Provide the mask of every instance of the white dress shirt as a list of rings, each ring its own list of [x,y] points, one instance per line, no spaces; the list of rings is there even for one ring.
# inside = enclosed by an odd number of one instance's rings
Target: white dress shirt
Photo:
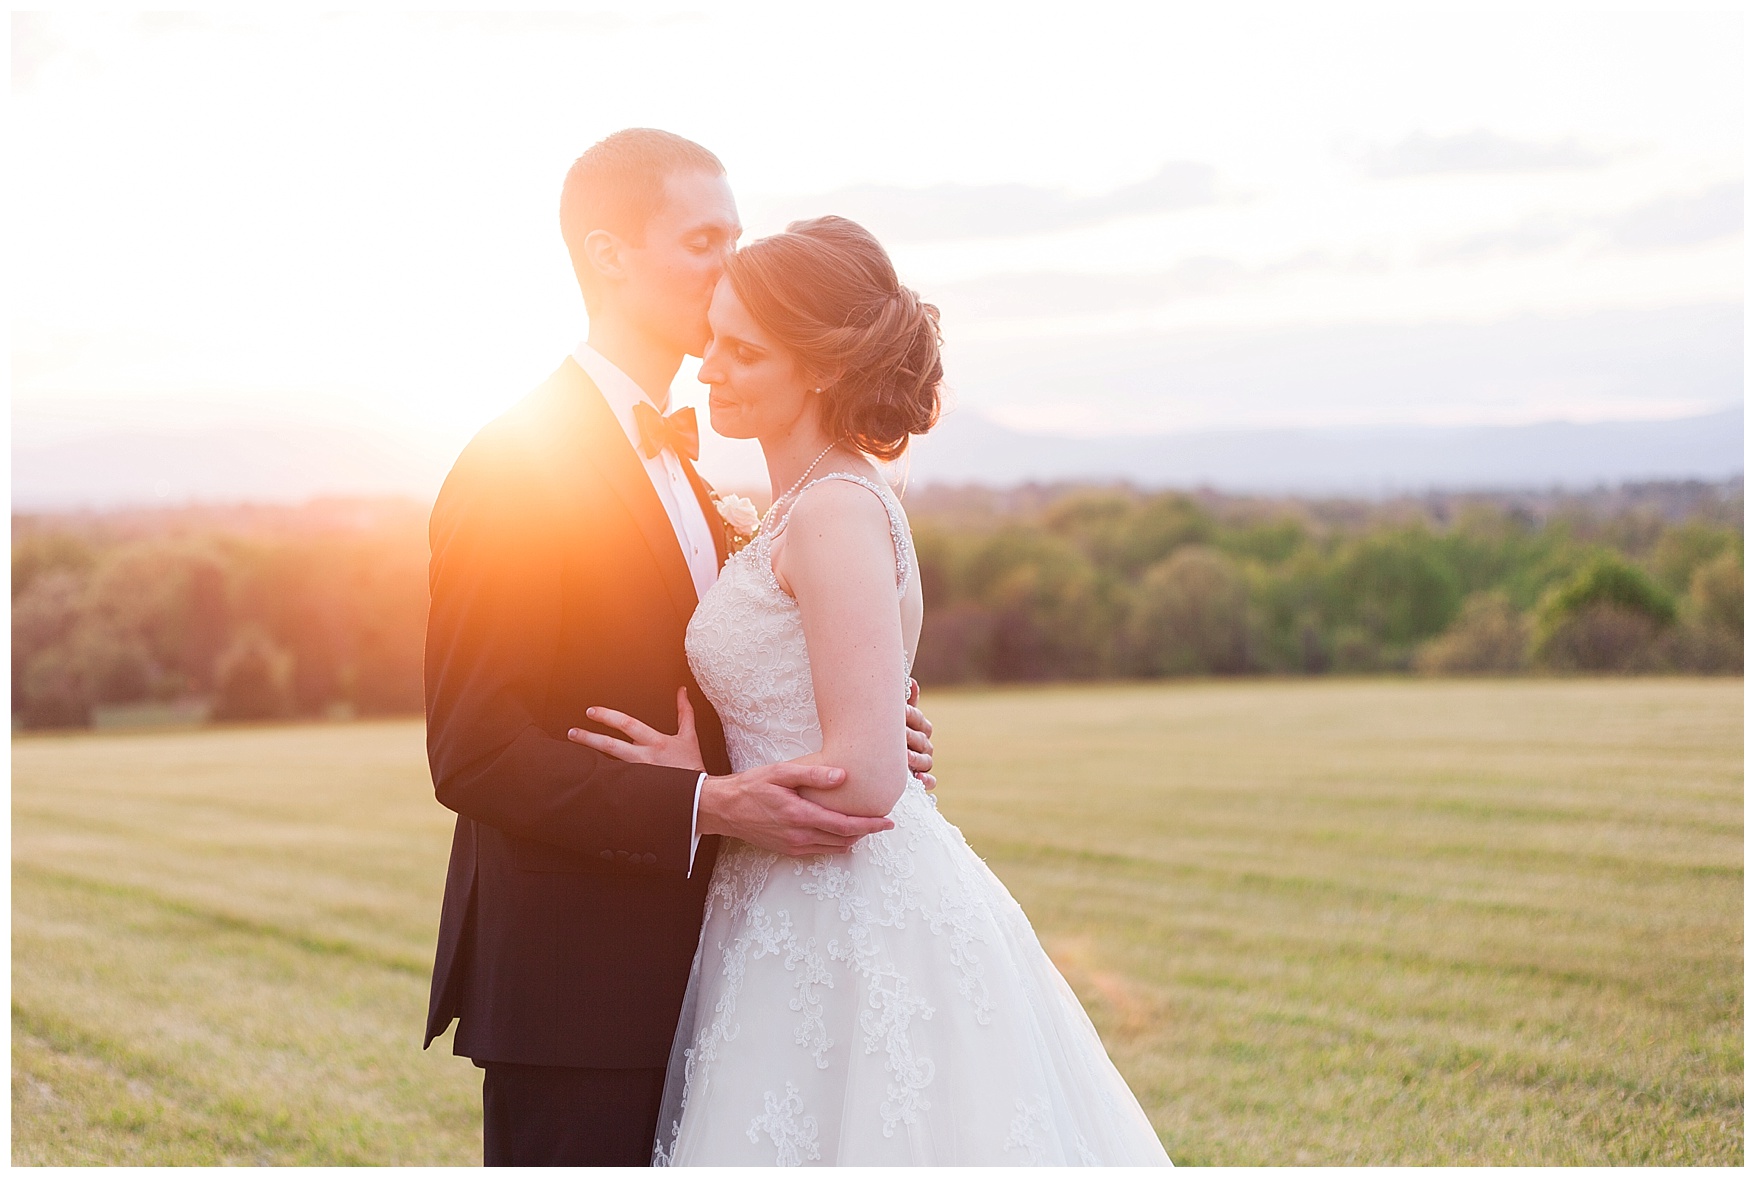
[[[586,342],[580,342],[572,356],[604,396],[647,475],[669,519],[699,597],[716,581],[718,573],[717,552],[710,526],[684,470],[681,458],[668,448],[649,458],[642,455],[634,406],[642,400],[665,413],[668,401],[656,404],[640,386]],[[699,843],[698,814],[701,789],[708,774],[698,776],[691,827],[689,875]]]
[[[601,391],[639,458],[671,523],[699,597],[716,581],[718,573],[717,554],[713,533],[684,470],[682,459],[668,448],[649,458],[640,453],[640,438],[633,406],[643,400],[662,413],[667,410],[667,402],[657,403],[629,377],[587,343],[581,342],[573,352],[574,358]]]

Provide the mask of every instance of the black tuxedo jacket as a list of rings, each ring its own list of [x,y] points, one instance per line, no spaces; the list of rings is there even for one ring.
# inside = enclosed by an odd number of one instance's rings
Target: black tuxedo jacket
[[[425,1043],[459,1019],[454,1051],[482,1061],[596,1068],[664,1067],[698,936],[717,840],[703,838],[690,875],[688,865],[697,771],[622,763],[565,740],[593,704],[618,709],[666,731],[675,731],[677,686],[689,686],[707,768],[727,773],[722,727],[688,671],[682,639],[697,596],[671,522],[608,403],[573,360],[471,441],[444,482],[431,517],[430,607],[425,668],[428,755],[437,798],[458,815],[443,902]],[[723,533],[702,481],[689,474],[725,558]]]

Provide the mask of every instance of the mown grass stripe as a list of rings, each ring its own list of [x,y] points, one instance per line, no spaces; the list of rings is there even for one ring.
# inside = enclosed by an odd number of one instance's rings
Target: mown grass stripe
[[[209,1164],[270,1164],[294,1157],[306,1165],[363,1165],[377,1160],[359,1150],[332,1141],[334,1134],[306,1124],[282,1108],[267,1108],[238,1094],[215,1089],[210,1079],[191,1076],[159,1057],[132,1049],[119,1041],[62,1018],[35,1011],[15,1000],[11,1006],[12,1032],[36,1038],[58,1055],[79,1058],[145,1085],[147,1094],[130,1093],[134,1103],[148,1104],[145,1110],[81,1110],[87,1115],[97,1114],[106,1127],[150,1133],[162,1132],[165,1122],[180,1121],[194,1158]]]
[[[345,958],[404,974],[424,978],[430,976],[431,962],[390,953],[348,940],[316,936],[306,932],[190,903],[138,885],[127,885],[48,869],[15,859],[13,869],[15,882],[20,875],[38,882],[142,904],[201,923],[221,931],[268,939],[316,955]]]
[[[1044,842],[983,839],[975,847],[985,860],[1029,864],[1053,863],[1118,870],[1137,880],[1206,880],[1242,886],[1266,893],[1327,894],[1342,899],[1400,906],[1440,906],[1491,913],[1547,917],[1562,916],[1579,910],[1574,906],[1520,905],[1498,900],[1410,892],[1340,880],[1204,864],[1186,859],[1140,856]],[[1452,846],[1418,848],[1418,855],[1443,855],[1485,867],[1497,859],[1521,865],[1542,865],[1558,869],[1588,865],[1608,874],[1640,882],[1705,879],[1741,882],[1742,866],[1703,864],[1675,864],[1606,856],[1515,848],[1491,848]],[[1383,859],[1376,865],[1381,868],[1396,864],[1397,860]]]

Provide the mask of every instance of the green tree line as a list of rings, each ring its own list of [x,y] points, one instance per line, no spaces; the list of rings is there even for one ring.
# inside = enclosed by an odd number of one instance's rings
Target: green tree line
[[[31,727],[84,726],[102,708],[184,700],[201,701],[214,719],[262,719],[331,713],[405,714],[422,708],[422,647],[427,599],[425,510],[414,503],[318,504],[303,509],[218,512],[189,511],[106,517],[15,517],[12,556],[12,694],[14,722]]]
[[[1071,487],[1008,493],[926,492],[909,498],[927,610],[916,673],[927,684],[1273,673],[1738,673],[1742,666],[1741,484],[1651,502],[1581,501],[1544,514],[1489,497],[1386,503],[1277,501]],[[416,503],[330,503],[301,508],[14,517],[12,689],[14,723],[30,727],[82,726],[115,707],[192,700],[217,720],[419,712],[426,591],[425,509]]]
[[[1742,539],[1740,482],[1731,496],[1706,487],[1677,513],[1673,494],[1652,503],[1576,500],[1542,518],[1515,501],[1483,496],[1381,504],[1278,501],[1078,488],[1024,497],[978,497],[974,506],[930,493],[912,512],[928,610],[917,670],[927,683],[1273,673],[1735,672],[1742,667]]]

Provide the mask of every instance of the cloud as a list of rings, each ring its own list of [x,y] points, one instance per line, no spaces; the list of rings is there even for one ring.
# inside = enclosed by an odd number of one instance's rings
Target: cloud
[[[1480,261],[1491,257],[1524,256],[1548,252],[1564,247],[1578,236],[1581,226],[1577,219],[1544,212],[1514,224],[1470,235],[1436,248],[1427,255],[1426,262],[1433,263]]]
[[[1017,273],[999,274],[938,287],[929,292],[931,298],[963,315],[983,319],[1092,314],[1158,306],[1178,299],[1210,294],[1245,274],[1245,267],[1233,260],[1211,256],[1189,258],[1164,271],[1144,274]]]
[[[1381,178],[1453,173],[1510,173],[1597,168],[1608,161],[1606,155],[1588,150],[1572,138],[1544,143],[1515,140],[1483,129],[1447,136],[1435,136],[1417,131],[1392,146],[1369,149],[1359,161],[1368,175]]]
[[[58,52],[61,45],[50,29],[49,19],[45,14],[13,12],[11,16],[10,31],[10,75],[13,94],[19,93],[31,85],[46,62]]]
[[[1740,233],[1743,226],[1743,185],[1740,180],[1717,184],[1694,194],[1660,198],[1634,208],[1610,221],[1607,226],[1611,241],[1624,248],[1638,250],[1688,246]]]
[[[552,11],[512,13],[431,12],[411,13],[408,18],[412,25],[475,37],[588,36],[620,34],[645,25],[657,26],[705,21],[705,14],[683,12],[637,18],[613,11],[587,12]]]
[[[834,213],[856,220],[887,241],[920,241],[1033,235],[1100,223],[1124,217],[1146,215],[1215,203],[1215,172],[1211,166],[1189,162],[1170,162],[1146,180],[1092,196],[1079,196],[1060,190],[1017,184],[985,185],[943,184],[922,188],[866,184],[851,186],[813,197],[756,202],[759,220],[783,220]]]
[[[1185,299],[1218,295],[1242,283],[1313,273],[1382,275],[1394,268],[1386,258],[1363,251],[1345,257],[1325,250],[1310,250],[1255,266],[1227,257],[1200,255],[1185,258],[1164,269],[1143,273],[1015,272],[993,274],[922,289],[926,296],[960,318],[993,319],[1075,316],[1150,309]]]
[[[1523,316],[1487,323],[1369,324],[1239,329],[1184,329],[1102,337],[947,338],[947,375],[962,407],[1015,422],[1062,423],[1074,432],[1103,433],[1225,427],[1410,423],[1446,424],[1678,416],[1742,402],[1742,303],[1728,301],[1693,306],[1605,311],[1581,315]]]
[[[1349,258],[1317,249],[1261,265],[1247,265],[1234,259],[1209,255],[1186,258],[1167,268],[1143,273],[1012,272],[986,275],[927,289],[927,296],[961,319],[990,320],[1087,316],[1151,309],[1185,299],[1218,295],[1241,284],[1271,280],[1290,274],[1383,274],[1401,267],[1387,258],[1360,252]],[[1737,234],[1742,228],[1742,183],[1733,180],[1693,193],[1663,196],[1607,216],[1588,216],[1548,210],[1512,222],[1433,244],[1409,263],[1414,266],[1444,266],[1541,255],[1583,243],[1589,250],[1640,251],[1681,248]]]
[[[1612,215],[1597,217],[1568,216],[1552,212],[1539,213],[1516,223],[1459,238],[1430,250],[1423,260],[1428,264],[1477,261],[1492,257],[1525,256],[1555,251],[1584,238],[1594,238],[1601,249],[1641,251],[1688,247],[1741,233],[1743,220],[1743,184],[1739,181],[1726,181],[1692,193],[1661,196]]]

